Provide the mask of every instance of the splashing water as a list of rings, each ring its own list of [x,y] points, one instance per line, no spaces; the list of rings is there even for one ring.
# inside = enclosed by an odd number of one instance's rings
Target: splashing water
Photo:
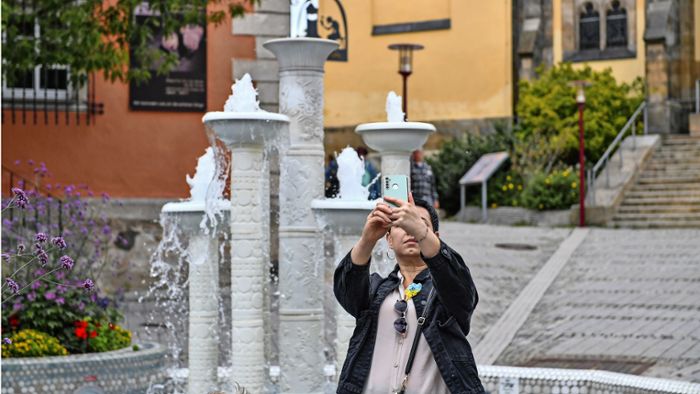
[[[362,186],[362,179],[365,172],[365,163],[363,158],[360,158],[356,151],[352,147],[347,147],[342,150],[341,154],[337,156],[337,160],[338,168],[337,175],[340,187],[339,195],[339,199],[347,201],[367,201],[369,193],[369,186]]]
[[[402,97],[397,95],[394,91],[390,91],[387,96],[385,109],[387,114],[387,122],[405,122],[405,114],[402,110]]]
[[[252,78],[247,72],[240,80],[236,80],[232,86],[232,93],[227,100],[224,106],[224,112],[255,112],[262,111],[259,106],[259,101],[256,99],[258,94],[252,83]]]
[[[190,201],[204,201],[206,198],[208,188],[214,177],[216,169],[215,170],[214,152],[212,146],[205,149],[205,154],[199,157],[194,176],[190,177],[188,173],[186,176],[186,181],[190,188]]]

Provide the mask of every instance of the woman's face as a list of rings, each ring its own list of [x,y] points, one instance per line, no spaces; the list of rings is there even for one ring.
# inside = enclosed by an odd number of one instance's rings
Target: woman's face
[[[387,234],[387,241],[390,248],[394,250],[397,259],[420,257],[420,247],[416,239],[408,234],[401,227],[391,227],[389,232]],[[432,226],[429,213],[424,207],[417,207],[421,218],[426,225],[432,230]]]

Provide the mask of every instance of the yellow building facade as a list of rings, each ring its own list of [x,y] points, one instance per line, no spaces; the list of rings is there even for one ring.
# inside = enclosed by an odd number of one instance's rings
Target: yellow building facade
[[[690,60],[679,98],[687,101],[698,70],[700,31],[693,20],[700,18],[700,5],[690,0],[664,0],[674,4],[659,17],[658,5],[644,0],[487,0],[365,0],[357,1],[321,0],[318,15],[321,22],[329,18],[339,20],[342,12],[345,25],[341,30],[341,46],[346,48],[346,61],[327,62],[325,82],[325,122],[328,149],[337,149],[349,144],[362,144],[352,131],[357,124],[385,120],[385,101],[387,93],[392,90],[401,95],[402,81],[398,71],[398,53],[387,48],[392,43],[413,43],[422,45],[426,48],[413,54],[413,73],[408,80],[408,120],[434,122],[442,134],[431,138],[427,149],[436,148],[442,138],[462,132],[482,132],[497,119],[510,120],[514,114],[519,78],[532,78],[538,65],[550,66],[567,60],[577,66],[589,65],[596,70],[611,68],[618,81],[630,82],[639,77],[645,77],[650,68],[647,58],[647,41],[652,42],[655,27],[647,24],[647,16],[654,13],[656,21],[665,18],[671,29],[677,28],[678,43],[663,44],[689,49],[693,54],[680,56]],[[321,37],[327,37],[322,26],[317,33]]]

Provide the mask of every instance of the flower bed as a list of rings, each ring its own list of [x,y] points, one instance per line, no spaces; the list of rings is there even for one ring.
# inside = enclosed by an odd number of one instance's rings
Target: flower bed
[[[95,394],[102,393],[127,394],[146,393],[151,385],[162,384],[165,380],[165,362],[166,350],[163,346],[152,343],[142,344],[139,351],[134,351],[131,347],[115,351],[52,357],[10,358],[2,360],[2,394],[22,393],[26,392],[37,393],[86,393]]]

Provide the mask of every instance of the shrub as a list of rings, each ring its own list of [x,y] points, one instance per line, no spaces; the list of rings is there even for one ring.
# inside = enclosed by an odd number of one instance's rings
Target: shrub
[[[515,165],[524,174],[539,171],[550,172],[557,164],[574,165],[578,160],[578,115],[575,97],[575,88],[569,84],[576,80],[587,80],[592,84],[586,88],[586,100],[584,116],[585,126],[585,156],[590,163],[598,160],[638,106],[643,99],[643,84],[640,77],[630,84],[617,82],[609,68],[601,72],[594,71],[588,66],[575,69],[569,64],[565,63],[545,70],[542,68],[538,69],[538,78],[531,81],[520,81],[519,86],[519,98],[517,106],[518,122],[516,133],[518,140]]]
[[[72,338],[73,346],[81,348],[82,352],[103,352],[121,349],[131,345],[131,333],[119,326],[105,320],[101,321],[93,321],[90,317],[83,320],[74,322],[73,333]]]
[[[548,174],[543,172],[539,172],[533,175],[530,179],[522,194],[522,202],[525,207],[538,210],[567,209],[578,201],[580,188],[578,174],[569,168],[562,170],[555,170]]]
[[[17,331],[11,338],[4,340],[2,346],[2,358],[17,357],[33,357],[56,356],[68,355],[67,349],[60,344],[58,340],[54,337],[36,330],[28,329]]]
[[[460,210],[460,191],[459,180],[480,157],[487,153],[512,149],[514,138],[512,133],[499,124],[494,133],[485,135],[474,135],[468,134],[460,138],[455,138],[443,142],[438,153],[425,159],[432,168],[436,178],[438,193],[440,197],[441,208],[445,209],[448,215],[453,215]],[[474,193],[471,186],[468,190],[468,199],[480,199],[480,193]]]
[[[12,200],[3,200],[2,221],[2,241],[3,255],[2,270],[4,277],[2,292],[2,318],[3,334],[31,328],[57,338],[72,353],[88,351],[73,340],[73,324],[88,317],[100,321],[118,322],[122,318],[112,300],[102,296],[96,285],[104,266],[108,263],[106,256],[107,249],[114,238],[106,217],[102,215],[98,206],[91,205],[85,198],[94,196],[86,186],[80,187],[43,184],[48,172],[42,162],[34,171],[36,180],[31,190],[26,191],[16,188]],[[105,194],[101,204],[108,204],[108,198]],[[22,188],[31,186],[20,184]]]

